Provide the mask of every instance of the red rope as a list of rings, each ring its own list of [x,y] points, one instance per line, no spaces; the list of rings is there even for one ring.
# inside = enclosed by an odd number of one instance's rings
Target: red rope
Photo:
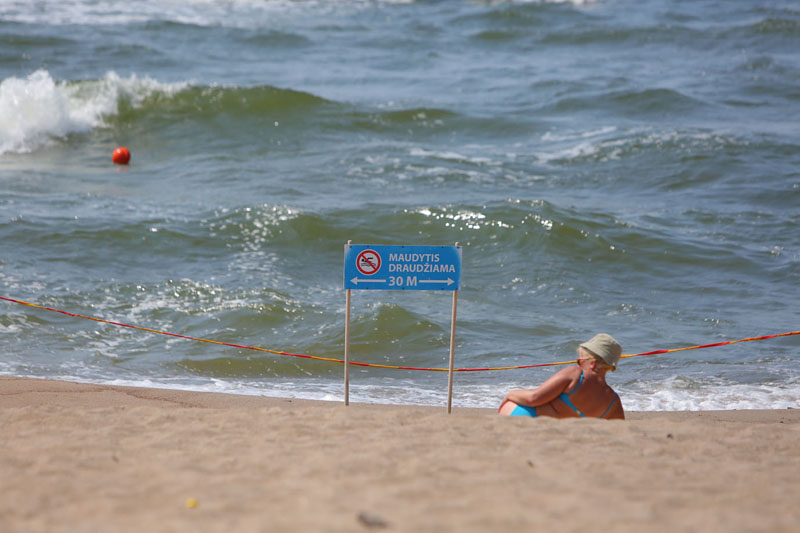
[[[117,322],[65,311],[35,304],[28,302],[0,296],[0,300],[6,301],[62,314],[70,317],[81,318],[117,326],[190,340],[243,349],[252,350],[280,355],[331,362],[344,363],[341,359],[330,358],[280,351],[245,345],[217,341],[173,333]],[[658,350],[628,355],[622,355],[621,358],[629,358],[669,353],[688,350],[708,348],[728,345],[737,343],[763,340],[794,335],[800,335],[800,331],[794,331],[785,333],[761,336],[723,342],[672,349]],[[575,360],[514,366],[481,368],[455,368],[454,372],[473,372],[522,369],[572,364]],[[432,368],[386,365],[351,361],[351,365],[365,367],[406,370],[447,372],[448,368]]]

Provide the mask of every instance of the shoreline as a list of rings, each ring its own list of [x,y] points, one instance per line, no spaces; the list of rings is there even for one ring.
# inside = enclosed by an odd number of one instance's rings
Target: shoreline
[[[102,396],[107,406],[138,405],[171,405],[201,408],[250,408],[284,406],[344,407],[343,400],[330,401],[222,392],[201,391],[129,385],[112,385],[33,377],[0,376],[0,408],[48,404],[50,395],[58,396],[59,404],[77,407],[93,407],[98,399]],[[776,422],[800,423],[800,409],[751,409],[672,411],[626,411],[626,420],[639,420],[655,417],[682,420],[690,418],[747,422]],[[446,406],[371,403],[351,402],[353,409],[413,409],[446,412]],[[456,404],[452,410],[454,415],[468,413],[497,414],[494,408],[460,407]],[[83,395],[92,392],[96,397]]]
[[[800,410],[657,412],[630,412],[626,421],[583,419],[518,419],[495,416],[493,409],[457,408],[448,416],[445,407],[359,404],[202,392],[103,385],[0,376],[0,491],[0,521],[5,531],[138,531],[146,527],[158,531],[369,531],[481,531],[528,527],[556,527],[571,531],[599,525],[613,531],[662,531],[702,529],[710,531],[792,531],[800,518],[796,504],[800,466]]]

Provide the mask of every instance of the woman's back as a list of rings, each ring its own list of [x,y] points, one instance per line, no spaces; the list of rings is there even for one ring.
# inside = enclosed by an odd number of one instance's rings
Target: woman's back
[[[561,417],[578,416],[608,418],[616,411],[615,407],[620,406],[619,397],[606,382],[604,376],[591,370],[585,370],[577,366],[573,367],[579,375],[578,380],[574,386],[559,394],[557,398],[550,402],[555,412]]]

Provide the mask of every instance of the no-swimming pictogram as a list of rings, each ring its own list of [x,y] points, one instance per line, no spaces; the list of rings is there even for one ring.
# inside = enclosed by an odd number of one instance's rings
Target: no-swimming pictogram
[[[358,254],[356,261],[356,266],[359,272],[365,275],[369,276],[373,275],[380,270],[381,264],[381,257],[376,251],[368,249]]]

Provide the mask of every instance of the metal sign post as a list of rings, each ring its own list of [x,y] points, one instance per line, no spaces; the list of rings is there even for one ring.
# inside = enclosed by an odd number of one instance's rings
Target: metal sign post
[[[346,291],[346,307],[344,371],[344,387],[345,405],[349,405],[349,363],[351,290],[430,290],[453,291],[449,360],[447,413],[452,411],[452,398],[457,300],[457,295],[460,284],[462,249],[458,242],[453,246],[377,245],[355,245],[349,240],[345,247],[344,278],[344,287]]]
[[[454,366],[454,354],[455,336],[456,320],[457,304],[458,290],[453,291],[452,304],[451,326],[450,337],[449,365],[448,370],[448,390],[447,409],[449,415],[452,410],[452,396],[453,388]],[[457,242],[455,246],[459,246]]]
[[[351,289],[346,289],[346,312],[345,335],[344,366],[344,400],[345,406],[349,406],[349,369],[350,365],[349,358],[350,332]],[[348,241],[347,246],[350,246],[352,241]]]

